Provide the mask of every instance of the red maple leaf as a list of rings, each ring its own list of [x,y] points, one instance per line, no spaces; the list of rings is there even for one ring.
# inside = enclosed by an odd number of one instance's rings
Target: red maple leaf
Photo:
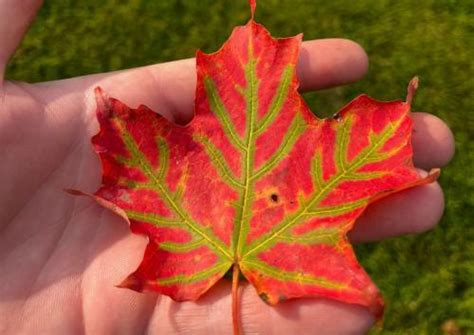
[[[240,272],[254,287],[261,298],[271,305],[290,298],[305,297],[323,297],[366,306],[378,317],[383,313],[383,302],[378,290],[357,261],[346,236],[357,219],[369,204],[392,193],[433,181],[438,176],[438,170],[421,179],[412,163],[410,103],[417,85],[416,79],[409,84],[407,101],[379,102],[365,95],[359,96],[330,119],[318,119],[311,112],[298,92],[298,81],[295,72],[302,36],[274,40],[265,28],[252,20],[256,2],[251,0],[252,18],[245,26],[235,28],[230,38],[218,52],[211,54],[197,53],[197,82],[194,120],[185,126],[174,125],[144,106],[132,109],[96,89],[100,132],[91,139],[102,163],[103,173],[102,185],[93,197],[101,204],[113,210],[128,221],[133,233],[148,235],[149,241],[142,263],[121,285],[138,291],[149,290],[165,294],[178,301],[197,299],[233,268],[234,328],[237,332],[237,285]]]

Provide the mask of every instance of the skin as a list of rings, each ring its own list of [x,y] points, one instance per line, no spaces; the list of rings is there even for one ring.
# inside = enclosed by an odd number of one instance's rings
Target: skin
[[[143,333],[222,334],[231,329],[230,283],[221,281],[197,302],[177,303],[154,294],[142,294],[114,287],[139,265],[146,243],[145,238],[132,234],[122,220],[85,198],[73,197],[62,192],[63,187],[95,192],[100,182],[100,164],[90,145],[90,137],[98,131],[92,89],[98,86],[133,107],[143,103],[172,120],[186,123],[192,116],[195,79],[194,61],[190,59],[122,71],[36,84],[3,80],[4,71],[41,3],[37,0],[0,0],[0,158],[0,269],[0,334],[138,334]],[[321,299],[301,299],[286,302],[274,308],[265,305],[250,287],[243,285],[241,292],[242,326],[245,334],[364,334],[375,321],[364,307]],[[353,242],[373,241],[405,234],[419,233],[433,228],[441,217],[444,206],[443,192],[437,182],[391,196],[371,206],[349,234]],[[359,80],[367,72],[368,60],[362,48],[354,42],[341,39],[305,41],[297,70],[302,90],[307,91],[335,86]],[[424,170],[448,164],[454,152],[453,138],[449,129],[439,118],[425,113],[413,113],[415,122],[413,140],[415,165]]]

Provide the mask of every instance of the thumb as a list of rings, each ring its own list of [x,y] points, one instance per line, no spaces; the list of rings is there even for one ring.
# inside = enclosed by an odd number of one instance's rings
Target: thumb
[[[34,18],[37,11],[41,6],[44,0],[0,0],[0,84],[2,83],[5,71],[6,65],[20,43],[30,24]]]

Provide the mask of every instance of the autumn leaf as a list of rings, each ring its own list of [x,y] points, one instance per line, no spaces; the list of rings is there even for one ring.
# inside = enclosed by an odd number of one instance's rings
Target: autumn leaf
[[[357,261],[347,237],[355,222],[369,204],[392,193],[432,181],[437,178],[438,170],[421,179],[412,163],[410,103],[417,85],[416,79],[409,84],[407,101],[379,102],[365,95],[359,96],[330,119],[319,119],[313,115],[298,92],[298,81],[295,72],[302,36],[274,40],[265,28],[252,20],[256,2],[251,1],[252,19],[244,26],[235,28],[230,38],[218,52],[211,54],[197,53],[197,83],[194,119],[186,126],[175,125],[144,106],[132,109],[97,88],[97,116],[101,130],[91,141],[102,162],[103,176],[102,185],[93,198],[129,221],[132,232],[148,236],[149,240],[141,265],[120,285],[139,291],[149,290],[165,294],[178,301],[197,299],[233,268],[234,326],[237,332],[237,281],[240,273],[253,285],[261,298],[271,305],[290,298],[307,297],[322,297],[365,306],[378,318],[383,314],[383,302],[378,290]]]

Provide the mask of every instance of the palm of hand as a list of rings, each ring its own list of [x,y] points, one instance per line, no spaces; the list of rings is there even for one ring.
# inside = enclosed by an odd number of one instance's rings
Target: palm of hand
[[[90,145],[90,138],[97,130],[92,89],[100,84],[107,91],[132,106],[144,103],[171,119],[186,120],[192,113],[192,99],[194,87],[194,62],[187,60],[132,70],[32,85],[24,83],[6,82],[0,88],[0,155],[3,159],[0,169],[0,280],[0,333],[36,333],[41,330],[47,333],[162,333],[220,333],[231,329],[229,283],[220,283],[198,302],[174,303],[167,298],[120,289],[114,286],[137,267],[146,243],[145,239],[131,234],[123,221],[86,199],[69,196],[61,190],[69,187],[93,192],[100,183],[99,162]],[[304,300],[292,301],[270,309],[257,297],[252,288],[246,286],[243,290],[242,309],[243,328],[248,333],[309,333],[314,329],[327,334],[364,333],[374,321],[363,307],[322,300]],[[437,185],[433,184],[384,200],[369,211],[352,235],[357,242],[424,230],[434,225],[442,212],[442,196]],[[313,89],[355,80],[366,71],[366,57],[357,45],[342,39],[308,42],[303,50],[310,58],[319,53],[319,63],[301,60],[298,68],[303,88]],[[452,139],[446,126],[431,116],[417,115],[418,127],[438,131],[429,138],[422,131],[418,138],[418,146],[429,140],[440,141],[445,153],[437,156],[418,150],[418,165],[426,168],[447,163],[452,153]],[[408,225],[402,214],[393,215],[415,198],[427,204],[425,211],[419,218],[411,216]],[[333,56],[341,47],[347,51],[341,59]],[[328,75],[335,70],[346,77]],[[386,223],[375,227],[382,217]],[[325,60],[329,69],[323,70]],[[0,14],[4,5],[0,0]]]

